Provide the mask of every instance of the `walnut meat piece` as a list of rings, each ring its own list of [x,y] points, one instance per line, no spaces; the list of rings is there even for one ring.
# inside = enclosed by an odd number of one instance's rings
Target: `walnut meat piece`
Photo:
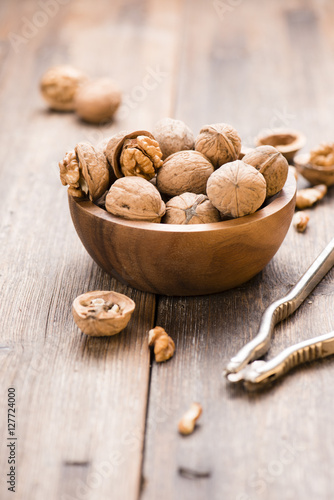
[[[207,188],[207,194],[212,204],[220,211],[223,216],[231,217],[235,218],[254,213],[263,203],[266,197],[266,182],[262,174],[252,166],[246,164],[240,160],[226,164],[221,167],[212,174],[208,181]]]
[[[111,291],[92,291],[78,296],[74,301],[72,307],[72,314],[77,325],[86,335],[95,336],[109,336],[117,334],[125,328],[129,322],[132,314],[135,308],[135,304],[133,300],[122,294]]]
[[[159,170],[157,176],[157,187],[160,192],[170,196],[177,196],[187,192],[191,192],[197,194],[205,194],[207,181],[214,170],[213,166],[204,155],[196,151],[182,151],[173,154],[164,161],[163,165]]]
[[[152,179],[156,174],[157,170],[162,166],[162,153],[158,143],[154,138],[152,134],[146,131],[136,131],[131,133],[121,132],[111,137],[109,142],[106,147],[105,152],[108,160],[117,178],[125,176],[138,176],[148,180]]]
[[[166,203],[166,213],[162,221],[163,222],[169,224],[201,224],[218,222],[221,220],[219,212],[212,204],[205,195],[197,195],[193,193],[185,193],[181,195],[174,197]]]
[[[191,434],[194,430],[198,419],[202,413],[202,407],[200,403],[194,402],[180,420],[178,424],[178,429],[181,434],[186,435]]]
[[[310,151],[310,156],[309,161],[311,164],[323,167],[334,167],[334,143],[322,143],[316,148]]]
[[[163,154],[163,160],[172,154],[181,151],[194,149],[194,143],[195,141],[193,132],[191,130],[183,121],[170,118],[164,118],[156,123],[153,132],[153,134],[158,143]]]
[[[206,156],[210,160],[214,167],[216,169],[224,164],[238,159],[241,149],[241,140],[236,130],[230,125],[223,123],[217,123],[219,124],[207,125],[202,128],[195,142],[195,150],[200,152]]]
[[[289,167],[288,163],[284,156],[275,148],[273,146],[265,145],[256,148],[252,151],[246,154],[243,159],[243,162],[252,166],[258,170],[265,178],[267,185],[267,198],[276,194],[283,188],[288,175]]]
[[[175,344],[173,340],[166,332],[162,327],[157,326],[149,331],[149,338],[148,342],[150,347],[154,345],[154,350],[155,358],[156,362],[162,362],[166,361],[171,358],[174,354],[175,350]]]
[[[68,152],[59,164],[60,172],[60,178],[63,185],[69,185],[69,193],[74,196],[81,197],[88,195],[91,200],[94,201],[101,197],[109,187],[109,180],[110,180],[108,163],[104,154],[97,150],[92,145],[82,142],[77,144],[74,151]]]
[[[75,110],[79,117],[84,120],[91,123],[104,123],[110,121],[119,107],[122,98],[120,89],[114,81],[107,78],[104,78],[88,82],[81,87],[76,94],[75,99]]]
[[[140,177],[129,177],[118,178],[111,187],[106,197],[105,207],[108,212],[116,216],[131,220],[152,222],[159,223],[161,218],[165,213],[166,207],[157,189],[148,181]]]
[[[65,66],[57,66],[49,69],[44,75],[41,80],[40,85],[41,94],[51,109],[62,111],[73,111],[75,108],[74,100],[77,92],[80,86],[87,81],[87,76],[80,71],[73,67],[64,65]]]
[[[292,221],[292,223],[295,228],[298,232],[304,232],[306,229],[309,221],[309,217],[306,213],[302,211],[299,211],[294,214]]]
[[[323,184],[318,185],[311,188],[302,189],[297,191],[296,200],[296,207],[301,210],[312,207],[316,202],[320,200],[326,195],[327,191],[327,186]]]

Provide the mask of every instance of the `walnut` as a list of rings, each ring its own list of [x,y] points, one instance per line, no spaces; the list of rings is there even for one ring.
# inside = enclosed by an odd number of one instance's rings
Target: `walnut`
[[[301,211],[299,211],[294,214],[292,222],[293,225],[298,232],[304,232],[306,229],[307,225],[309,221],[309,217],[305,212]]]
[[[88,82],[80,87],[75,98],[75,110],[79,117],[88,122],[93,123],[104,123],[111,120],[118,108],[121,102],[121,91],[115,82],[107,78],[104,78]]]
[[[178,427],[179,432],[184,435],[188,435],[192,433],[194,431],[196,423],[198,419],[202,413],[202,407],[200,403],[199,403],[194,402],[183,416],[179,422]]]
[[[126,327],[130,320],[132,314],[135,308],[135,304],[133,300],[122,294],[111,291],[92,291],[78,296],[74,301],[72,307],[72,312],[76,325],[86,334],[92,336],[110,336],[118,333]]]
[[[184,193],[184,194],[171,198],[166,204],[166,213],[162,222],[169,224],[198,224],[218,222],[221,220],[219,212],[211,203],[205,195],[197,195],[193,193]]]
[[[283,188],[288,175],[289,167],[288,163],[284,156],[276,149],[273,146],[265,145],[256,148],[252,151],[246,154],[243,159],[244,163],[251,165],[257,169],[265,178],[267,185],[267,198],[276,194]]]
[[[181,151],[194,149],[194,145],[195,139],[192,131],[183,121],[170,118],[164,118],[156,123],[153,132],[154,137],[158,142],[163,155],[163,160],[172,154]]]
[[[73,111],[75,107],[74,102],[75,95],[82,84],[87,81],[87,76],[80,71],[73,67],[64,65],[65,66],[57,66],[49,69],[44,75],[41,80],[40,85],[41,94],[51,109],[63,111]]]
[[[162,153],[157,142],[154,138],[152,134],[146,131],[136,131],[131,133],[121,132],[113,136],[110,140],[105,151],[107,158],[117,178],[124,176],[138,176],[148,180],[152,179],[156,174],[157,170],[162,166]]]
[[[205,194],[206,190],[206,184],[208,179],[214,170],[212,165],[203,154],[196,151],[183,151],[172,154],[164,161],[163,165],[159,170],[157,176],[157,187],[160,192],[172,196],[177,196],[187,192],[191,192],[197,194]]]
[[[246,164],[240,160],[226,164],[221,167],[212,174],[207,183],[207,195],[214,206],[221,212],[222,216],[233,217],[241,217],[255,212],[263,203],[266,197],[266,182],[262,174],[252,166]]]
[[[313,206],[316,202],[320,200],[326,195],[327,191],[327,185],[321,184],[310,188],[303,189],[297,191],[296,202],[296,207],[302,210],[309,207]]]
[[[155,358],[156,362],[162,362],[166,361],[171,358],[174,354],[175,350],[175,346],[174,342],[170,336],[166,332],[162,327],[157,326],[149,331],[149,341],[148,339],[149,346],[154,346],[154,350]]]
[[[77,144],[74,151],[68,152],[59,164],[60,172],[60,178],[63,185],[69,185],[69,193],[74,196],[81,197],[88,195],[90,199],[94,201],[101,197],[108,188],[110,180],[108,164],[105,155],[99,151],[95,150],[93,146],[87,143],[82,142]]]
[[[214,167],[216,169],[224,164],[238,159],[241,149],[241,140],[236,130],[230,125],[223,123],[217,123],[219,124],[207,125],[202,128],[195,142],[195,150],[201,152],[210,160]]]
[[[140,177],[128,176],[116,180],[107,194],[105,204],[107,211],[116,216],[131,220],[143,221],[159,223],[166,210],[165,205],[157,189],[148,181]]]
[[[316,148],[310,151],[310,156],[309,161],[311,164],[323,167],[334,167],[334,143],[322,143]]]

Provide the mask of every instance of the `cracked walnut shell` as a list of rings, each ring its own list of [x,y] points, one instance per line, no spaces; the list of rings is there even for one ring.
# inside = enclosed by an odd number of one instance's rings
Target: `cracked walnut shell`
[[[254,213],[264,203],[266,196],[266,182],[262,174],[252,166],[246,164],[240,160],[226,164],[221,167],[212,174],[207,185],[207,194],[212,204],[221,212],[222,216],[232,217],[234,218],[243,216]]]
[[[73,111],[75,108],[75,97],[80,86],[88,80],[87,76],[72,66],[63,65],[65,66],[57,66],[49,69],[44,75],[41,80],[40,85],[41,94],[51,109],[62,111]]]
[[[197,151],[183,151],[172,154],[164,161],[163,165],[159,170],[157,176],[157,187],[160,192],[170,196],[177,196],[187,192],[191,192],[197,194],[205,194],[207,181],[214,170],[213,166],[204,155]]]
[[[289,170],[289,166],[286,159],[274,146],[265,145],[256,148],[244,156],[243,162],[252,166],[258,170],[265,178],[267,185],[267,198],[276,194],[283,188],[287,178]]]
[[[74,150],[67,153],[64,158],[59,164],[60,172],[60,178],[63,185],[69,185],[69,194],[76,197],[81,197],[88,195],[93,202],[103,195],[109,186],[109,170],[107,161],[105,155],[88,143],[81,142],[77,144]]]
[[[206,195],[199,195],[192,193],[184,193],[184,194],[171,198],[166,204],[166,213],[162,222],[169,224],[201,224],[218,222],[221,220],[219,212],[212,204]]]
[[[194,149],[194,145],[195,139],[192,131],[183,121],[170,118],[164,118],[157,122],[153,131],[153,135],[158,142],[163,155],[163,161],[172,154],[181,151]]]
[[[195,150],[200,152],[206,156],[210,160],[214,167],[216,169],[226,163],[237,160],[241,151],[241,140],[236,130],[230,125],[223,123],[217,123],[219,124],[207,125],[202,128],[195,142]]]
[[[122,97],[120,89],[114,81],[107,78],[99,79],[98,80],[90,81],[81,86],[75,97],[75,111],[81,119],[94,124],[107,122],[111,120],[120,105]]]
[[[105,153],[110,164],[117,178],[125,176],[137,176],[149,180],[155,176],[157,171],[162,165],[162,153],[158,143],[154,138],[152,134],[146,131],[136,131],[131,133],[121,132],[112,137],[106,147]]]
[[[72,307],[72,312],[76,325],[86,334],[92,336],[109,336],[117,334],[125,328],[129,322],[132,314],[135,308],[135,304],[133,300],[122,294],[111,291],[91,291],[77,297],[74,301]]]
[[[116,180],[107,194],[105,202],[106,210],[113,215],[131,220],[152,222],[157,223],[161,221],[161,217],[165,214],[166,207],[157,189],[148,181],[140,177],[128,176]]]

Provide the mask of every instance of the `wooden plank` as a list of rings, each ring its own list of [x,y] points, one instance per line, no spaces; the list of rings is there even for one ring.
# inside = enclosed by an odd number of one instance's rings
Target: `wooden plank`
[[[0,434],[7,438],[6,396],[8,387],[15,386],[17,395],[18,474],[16,498],[40,500],[97,499],[136,499],[139,491],[149,375],[149,356],[146,333],[153,323],[156,297],[126,288],[101,271],[85,252],[73,228],[68,211],[66,191],[59,182],[57,161],[80,140],[98,141],[118,129],[152,127],[157,118],[170,113],[176,46],[178,3],[173,1],[166,17],[158,2],[140,3],[75,1],[59,4],[58,12],[48,17],[47,22],[21,44],[15,53],[8,37],[11,32],[22,36],[24,18],[32,22],[41,10],[40,1],[5,2],[7,9],[1,20],[1,58],[3,62],[0,99],[1,103],[1,177],[0,188],[1,210],[1,346],[0,391],[1,403]],[[115,122],[110,125],[95,127],[79,122],[73,114],[48,113],[38,94],[38,80],[50,65],[69,62],[94,76],[110,75],[119,81],[128,99]],[[124,333],[109,339],[88,339],[78,331],[71,316],[71,302],[78,294],[95,289],[113,289],[130,295],[137,305],[133,318]],[[1,446],[1,499],[13,498],[6,485],[7,461],[6,448]]]
[[[334,450],[331,443],[333,405],[331,383],[334,373],[333,359],[325,359],[297,369],[269,390],[259,394],[248,394],[241,388],[229,387],[222,377],[222,370],[231,356],[256,334],[262,311],[275,299],[283,295],[298,279],[334,235],[333,208],[333,189],[316,208],[309,210],[310,222],[306,234],[298,234],[291,227],[284,243],[272,261],[256,278],[235,290],[211,296],[194,298],[159,298],[156,324],[163,326],[176,342],[176,354],[172,360],[162,365],[153,364],[145,451],[143,500],[180,498],[185,499],[212,499],[255,500],[265,498],[273,500],[302,498],[327,500],[332,497],[330,464],[334,462]],[[333,5],[329,2],[304,1],[282,2],[219,2],[227,9],[221,18],[210,4],[199,1],[187,3],[182,59],[175,113],[196,131],[205,123],[224,121],[235,125],[248,145],[260,129],[281,126],[297,127],[307,134],[309,148],[334,136],[326,102],[332,102],[333,72],[333,34],[328,30],[334,19]],[[334,289],[332,270],[295,314],[276,328],[268,359],[290,344],[334,329],[332,309]],[[193,400],[203,403],[203,414],[195,433],[187,438],[177,434],[177,422]]]

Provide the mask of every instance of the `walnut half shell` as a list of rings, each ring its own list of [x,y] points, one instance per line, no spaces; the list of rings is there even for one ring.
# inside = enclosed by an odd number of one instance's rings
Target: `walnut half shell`
[[[135,304],[133,300],[122,294],[112,291],[91,291],[77,297],[74,301],[72,307],[72,313],[76,324],[86,335],[95,336],[109,336],[117,334],[125,328],[129,322],[132,314],[135,308]]]

